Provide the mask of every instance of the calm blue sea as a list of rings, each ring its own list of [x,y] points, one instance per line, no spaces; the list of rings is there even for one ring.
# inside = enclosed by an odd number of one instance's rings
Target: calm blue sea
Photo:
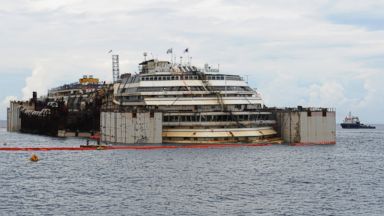
[[[36,152],[41,159],[38,163],[29,162],[29,158],[33,152],[0,152],[0,215],[349,215],[384,215],[384,126],[380,124],[376,130],[337,130],[337,144],[333,146],[317,146],[291,147],[283,145],[264,147],[249,147],[214,149],[127,150],[121,151],[64,151]],[[8,133],[1,127],[0,132],[0,145],[15,146],[77,146],[86,142],[78,139],[60,139],[41,136]]]

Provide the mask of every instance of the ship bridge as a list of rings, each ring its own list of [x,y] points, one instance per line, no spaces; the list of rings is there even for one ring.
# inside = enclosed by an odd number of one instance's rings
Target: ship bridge
[[[200,72],[209,73],[218,73],[220,69],[216,68],[212,68],[207,64],[206,63],[202,69],[192,65],[179,64],[175,64],[168,61],[161,61],[156,59],[152,59],[143,62],[139,64],[140,68],[140,74],[151,74],[172,73],[176,74],[185,73],[196,73]]]

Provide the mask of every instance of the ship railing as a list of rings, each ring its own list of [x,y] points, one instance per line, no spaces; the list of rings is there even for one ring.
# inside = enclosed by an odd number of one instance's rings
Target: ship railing
[[[69,84],[58,87],[50,89],[48,92],[64,90],[75,89],[79,89],[84,87],[84,85],[80,83],[72,83],[70,84]],[[89,87],[92,87],[99,88],[103,86],[105,84],[101,82],[100,83],[94,84],[88,84],[85,86]]]
[[[336,108],[331,107],[305,107],[300,106],[296,107],[282,107],[284,108],[278,107],[267,107],[263,109],[267,110],[271,110],[286,111],[300,111],[309,112],[307,111],[314,112],[320,112],[324,111],[329,112],[336,112]]]

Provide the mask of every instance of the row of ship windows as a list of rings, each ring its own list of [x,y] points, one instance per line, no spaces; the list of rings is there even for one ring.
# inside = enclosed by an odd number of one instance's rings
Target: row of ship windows
[[[190,87],[182,86],[176,86],[174,87],[147,87],[133,88],[129,88],[121,89],[120,93],[124,93],[145,92],[156,92],[175,91],[252,91],[251,87],[245,86],[212,86],[205,88],[202,86],[188,86]]]
[[[142,96],[120,96],[115,98],[121,102],[140,102],[144,100],[144,97]],[[161,95],[159,96],[155,96],[158,98],[177,98],[181,96],[173,95]],[[243,96],[245,95],[232,94],[227,96],[231,96],[238,97]],[[207,96],[216,97],[216,95],[212,95],[214,94],[210,95],[204,95]],[[149,97],[151,96],[146,96]],[[177,99],[176,100],[177,102]]]
[[[226,137],[214,137],[216,138],[208,137],[167,137],[166,140],[169,141],[184,141],[188,140],[201,141],[220,141],[224,140],[227,141],[240,142],[244,142],[248,143],[250,140],[250,138],[248,137],[230,137],[232,138]],[[262,139],[266,137],[271,137],[269,136],[259,136],[261,137],[253,138],[254,139]],[[163,139],[164,141],[164,138]]]
[[[163,121],[166,122],[216,122],[235,121],[249,121],[264,120],[268,120],[270,116],[266,115],[203,115],[201,116],[163,116]]]
[[[200,76],[194,75],[191,75],[187,76],[147,76],[141,77],[141,80],[144,81],[150,81],[167,80],[199,80],[203,79],[198,77]],[[211,80],[242,80],[240,77],[236,76],[225,76],[222,75],[218,76],[207,76],[206,79]]]

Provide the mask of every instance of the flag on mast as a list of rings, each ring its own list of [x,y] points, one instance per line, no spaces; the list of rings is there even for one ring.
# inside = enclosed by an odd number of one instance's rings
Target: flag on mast
[[[189,51],[189,49],[187,47],[184,51],[184,53],[188,53]]]
[[[173,52],[172,48],[169,48],[166,53],[168,54],[173,53]]]

